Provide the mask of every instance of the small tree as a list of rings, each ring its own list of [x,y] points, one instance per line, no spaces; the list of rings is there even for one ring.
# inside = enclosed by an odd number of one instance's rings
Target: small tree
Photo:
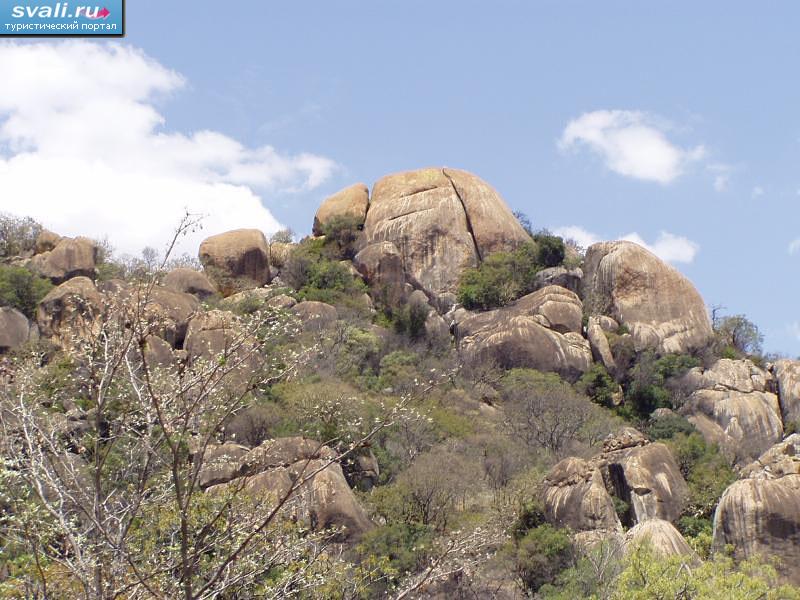
[[[718,347],[721,353],[730,348],[738,355],[750,356],[762,354],[763,336],[756,325],[743,314],[734,315],[716,318],[714,326]]]
[[[0,258],[18,256],[24,254],[33,250],[38,236],[42,229],[42,225],[29,217],[19,217],[5,213],[0,213]]]
[[[558,457],[571,443],[579,440],[583,429],[593,415],[593,405],[588,399],[580,395],[567,383],[561,380],[557,375],[540,373],[529,369],[514,369],[508,373],[503,382],[502,389],[505,411],[505,424],[511,434],[520,439],[532,448],[543,448]]]
[[[292,243],[294,238],[294,233],[290,228],[287,228],[276,231],[270,238],[270,242],[275,243]]]

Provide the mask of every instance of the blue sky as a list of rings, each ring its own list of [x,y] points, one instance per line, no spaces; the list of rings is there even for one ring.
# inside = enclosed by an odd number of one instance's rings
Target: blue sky
[[[117,55],[117,71],[148,81],[138,92],[118,82],[119,102],[95,109],[116,139],[144,137],[157,158],[162,148],[186,149],[187,164],[160,171],[162,158],[136,167],[165,178],[191,170],[199,181],[172,183],[176,194],[195,194],[212,204],[222,189],[225,202],[244,206],[209,226],[227,225],[235,218],[248,220],[238,226],[276,227],[276,220],[300,233],[308,232],[319,200],[356,180],[370,184],[389,172],[441,164],[471,170],[495,186],[514,209],[526,212],[536,226],[611,239],[633,234],[658,250],[694,281],[708,304],[723,304],[730,313],[746,313],[765,333],[767,350],[800,355],[800,316],[796,304],[800,243],[789,249],[800,236],[800,81],[796,74],[800,50],[800,8],[795,3],[695,2],[421,2],[272,2],[239,0],[235,3],[128,1],[127,40],[102,43],[145,53],[149,63]],[[63,159],[64,146],[45,133],[0,133],[0,153],[10,161],[25,152]],[[87,146],[79,154],[97,169],[127,168],[140,147],[132,143],[127,157],[112,165],[104,153]],[[103,55],[82,59],[85,49],[75,50],[75,62],[97,66],[74,75],[102,91]],[[4,105],[0,91],[0,116],[20,116],[18,132],[30,121],[23,94]],[[160,117],[128,132],[116,132],[141,105]],[[91,226],[107,228],[109,237],[127,239],[110,218]],[[137,200],[110,190],[106,202],[136,206]],[[132,182],[123,188],[142,191],[141,198],[158,196],[151,186]],[[29,44],[14,46],[24,63]],[[19,69],[9,60],[0,60],[0,70]],[[77,123],[87,118],[85,111],[72,108]],[[64,111],[46,110],[56,124]],[[192,137],[196,132],[210,130],[214,136]],[[102,131],[97,133],[97,148],[104,148]],[[53,70],[66,68],[51,56]],[[26,79],[20,86],[42,84]]]

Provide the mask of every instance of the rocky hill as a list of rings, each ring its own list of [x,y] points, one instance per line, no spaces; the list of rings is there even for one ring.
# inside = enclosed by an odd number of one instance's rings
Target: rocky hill
[[[196,261],[161,257],[122,261],[93,239],[65,237],[6,216],[0,280],[0,447],[3,459],[0,475],[0,596],[9,597],[257,597],[631,597],[659,586],[715,587],[722,598],[732,581],[745,581],[757,597],[800,597],[800,523],[800,361],[767,359],[739,340],[754,327],[740,315],[711,321],[705,303],[689,279],[632,241],[610,241],[582,249],[549,233],[527,231],[495,190],[474,174],[446,167],[386,175],[370,188],[357,183],[326,199],[315,214],[312,236],[297,241],[284,234],[270,240],[255,227],[211,236],[200,245]]]

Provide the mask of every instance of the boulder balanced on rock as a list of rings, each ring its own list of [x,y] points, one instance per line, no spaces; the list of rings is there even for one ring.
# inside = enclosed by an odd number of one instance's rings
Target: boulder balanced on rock
[[[357,225],[363,225],[367,213],[369,201],[369,194],[367,186],[362,183],[358,183],[344,189],[329,197],[321,204],[315,216],[312,232],[316,235],[323,235],[325,226],[337,218],[349,218]]]
[[[200,244],[199,257],[208,276],[225,297],[237,292],[262,286],[270,281],[269,257],[269,247],[263,232],[253,229],[240,229],[209,237]]]

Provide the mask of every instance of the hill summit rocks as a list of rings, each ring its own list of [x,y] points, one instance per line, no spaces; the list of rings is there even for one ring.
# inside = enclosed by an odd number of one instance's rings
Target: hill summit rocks
[[[448,168],[429,168],[389,175],[379,180],[373,188],[364,226],[366,253],[370,253],[375,245],[382,245],[381,255],[393,251],[399,255],[403,273],[407,281],[441,304],[448,305],[454,302],[460,274],[466,267],[476,267],[482,258],[493,252],[512,249],[530,239],[505,202],[494,189],[481,179],[467,172]]]

